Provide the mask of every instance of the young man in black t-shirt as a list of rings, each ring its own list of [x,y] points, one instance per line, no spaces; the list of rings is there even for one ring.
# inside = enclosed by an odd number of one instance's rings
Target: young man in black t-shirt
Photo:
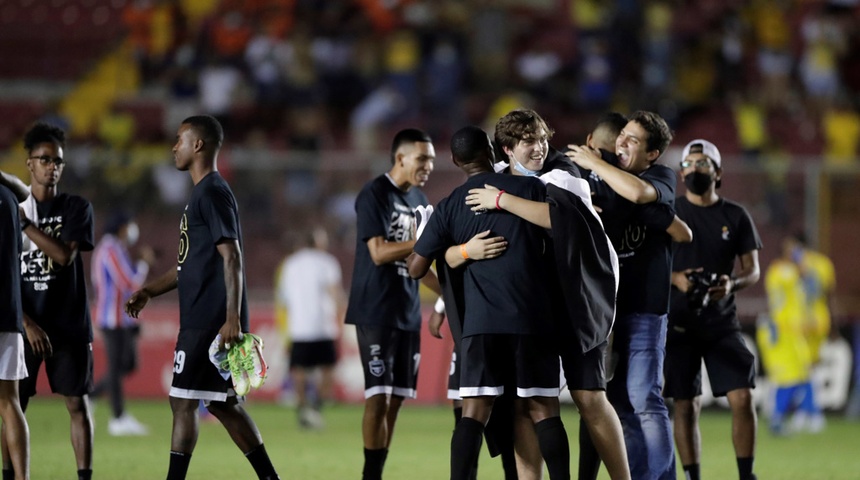
[[[169,394],[173,423],[168,480],[185,478],[198,434],[198,403],[203,400],[208,410],[224,425],[234,442],[249,461],[260,479],[279,479],[269,458],[256,425],[244,409],[230,381],[221,376],[217,367],[209,360],[209,347],[220,334],[219,349],[224,349],[237,342],[249,329],[242,235],[236,200],[229,186],[217,170],[217,156],[223,142],[223,131],[219,122],[212,116],[193,116],[184,120],[179,128],[173,150],[176,169],[190,172],[194,187],[180,222],[180,237],[177,266],[134,293],[126,303],[126,311],[135,319],[151,298],[178,288],[180,305],[180,328],[174,356],[173,382]]]
[[[21,203],[22,247],[20,261],[23,322],[26,338],[25,355],[29,376],[20,382],[21,405],[25,412],[30,398],[35,395],[38,373],[43,361],[52,392],[63,395],[70,417],[72,444],[75,453],[78,479],[89,479],[92,475],[93,428],[86,397],[93,387],[92,328],[88,303],[83,262],[80,253],[93,250],[93,209],[88,201],[79,196],[57,192],[64,167],[65,133],[59,128],[40,123],[33,126],[25,135],[31,195]],[[4,475],[12,475],[10,467],[4,454]]]
[[[762,244],[752,219],[743,206],[719,196],[715,190],[721,185],[721,157],[716,145],[700,139],[689,143],[683,150],[680,172],[686,186],[686,194],[677,198],[675,203],[678,215],[693,229],[693,243],[673,245],[674,259],[667,345],[665,397],[674,399],[674,435],[680,458],[688,479],[700,479],[699,464],[700,452],[698,420],[701,406],[701,364],[704,359],[715,396],[726,396],[732,411],[732,438],[741,480],[756,478],[752,472],[755,446],[756,418],[751,389],[755,386],[755,359],[741,336],[734,293],[755,283],[760,275],[758,253]]]
[[[420,188],[426,183],[433,168],[435,151],[430,138],[426,133],[416,129],[405,129],[395,134],[391,150],[391,170],[366,184],[356,199],[357,228],[355,262],[345,322],[355,325],[365,380],[365,407],[362,422],[362,431],[365,461],[362,476],[365,480],[381,478],[399,410],[404,398],[415,398],[420,352],[420,332],[421,320],[418,281],[409,277],[405,260],[414,246],[415,208],[430,204]],[[434,275],[427,285],[439,294],[439,288]]]
[[[13,195],[14,186],[8,183],[13,182],[20,187],[25,187],[18,179],[0,171],[0,277],[6,280],[0,290],[0,416],[3,422],[3,443],[7,446],[11,469],[18,473],[18,478],[29,478],[29,434],[27,422],[22,411],[19,396],[19,381],[27,377],[23,331],[19,256],[21,249],[21,240],[18,201],[23,201],[29,193],[20,188]],[[4,471],[4,478],[8,475]]]
[[[469,191],[491,183],[522,198],[543,202],[546,195],[545,186],[539,180],[492,173],[493,148],[488,136],[477,127],[465,127],[453,135],[451,143],[454,162],[469,175],[467,181],[439,203],[409,259],[409,272],[415,279],[425,275],[434,259],[442,259],[451,245],[464,244],[478,233],[489,230],[508,239],[508,246],[503,255],[465,265],[463,273],[463,303],[460,394],[463,398],[463,416],[456,426],[451,445],[451,479],[468,479],[480,450],[482,432],[490,416],[495,398],[503,393],[506,385],[515,386],[518,396],[527,399],[530,413],[551,478],[569,478],[569,448],[566,433],[559,414],[558,359],[553,344],[553,326],[549,294],[542,281],[555,271],[546,249],[548,239],[544,230],[515,216],[487,210],[474,212],[463,202]]]
[[[671,142],[672,134],[664,119],[655,113],[640,111],[631,115],[615,142],[616,165],[606,161],[595,151],[586,147],[572,146],[567,154],[576,164],[592,173],[588,178],[607,233],[614,245],[619,258],[620,274],[614,344],[620,358],[613,377],[607,387],[607,393],[621,420],[632,478],[675,479],[674,452],[669,415],[662,396],[663,368],[672,259],[671,254],[671,237],[667,231],[674,221],[675,174],[670,168],[655,163]]]

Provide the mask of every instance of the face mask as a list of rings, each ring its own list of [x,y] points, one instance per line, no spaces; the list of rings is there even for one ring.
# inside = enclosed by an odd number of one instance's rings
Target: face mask
[[[512,168],[513,168],[518,172],[525,176],[538,176],[539,172],[530,170],[522,166],[516,159],[512,159],[511,164]]]
[[[710,174],[698,172],[693,172],[684,176],[684,184],[688,190],[697,195],[701,195],[707,192],[710,187],[713,183],[713,179]]]
[[[139,229],[136,223],[132,222],[127,226],[126,233],[126,239],[129,245],[135,245],[139,237]]]

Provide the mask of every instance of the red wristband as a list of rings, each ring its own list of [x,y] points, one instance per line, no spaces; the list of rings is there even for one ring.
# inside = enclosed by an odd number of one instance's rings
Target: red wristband
[[[500,190],[497,194],[495,200],[495,206],[497,210],[501,210],[500,203],[500,199],[503,193],[504,195],[505,191],[506,190]]]

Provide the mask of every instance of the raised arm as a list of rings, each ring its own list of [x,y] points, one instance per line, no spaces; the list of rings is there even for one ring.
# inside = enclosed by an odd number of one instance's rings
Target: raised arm
[[[24,201],[29,197],[30,193],[29,187],[21,180],[17,176],[1,171],[0,172],[0,183],[10,189],[16,197],[19,203]]]
[[[65,242],[57,238],[53,238],[34,225],[27,219],[22,221],[23,227],[22,232],[26,234],[41,251],[53,261],[62,266],[68,266],[73,262],[78,253],[78,242],[75,241]],[[26,218],[21,211],[22,219]]]
[[[604,161],[595,150],[585,146],[568,145],[569,149],[565,154],[575,163],[581,167],[592,171],[607,183],[610,188],[625,199],[637,204],[651,203],[657,200],[659,195],[657,189],[649,182]]]
[[[490,185],[485,185],[485,188],[471,189],[466,199],[466,204],[472,206],[472,211],[482,211],[498,209],[505,210],[529,222],[547,229],[551,229],[551,222],[548,203],[540,202],[520,198]]]

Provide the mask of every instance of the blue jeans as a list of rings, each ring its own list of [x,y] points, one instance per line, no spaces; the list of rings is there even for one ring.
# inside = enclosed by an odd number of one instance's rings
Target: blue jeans
[[[620,357],[612,380],[607,387],[608,398],[616,410],[622,424],[632,478],[646,480],[676,479],[674,448],[670,419],[662,395],[664,381],[663,372],[667,326],[667,315],[632,314],[618,318],[616,322],[613,347]]]

